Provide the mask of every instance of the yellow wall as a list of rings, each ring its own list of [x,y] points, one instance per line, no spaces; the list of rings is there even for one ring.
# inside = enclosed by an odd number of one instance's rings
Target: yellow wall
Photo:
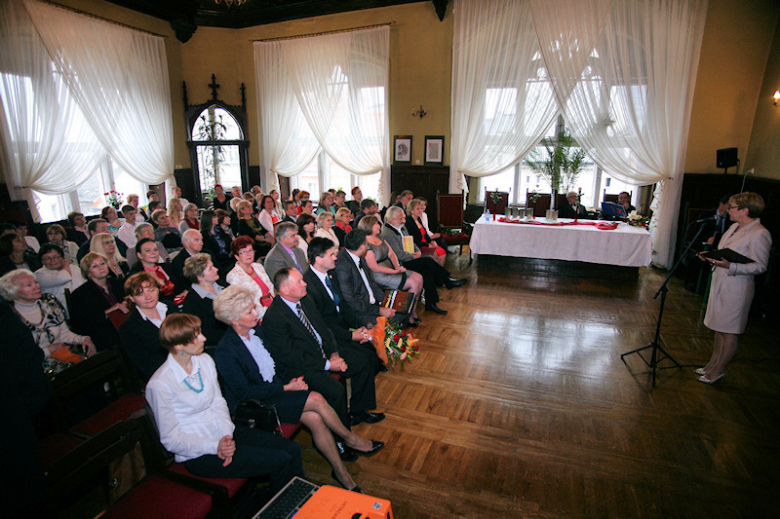
[[[767,60],[780,11],[780,3],[775,0],[710,0],[702,44],[700,62],[694,94],[685,167],[685,173],[706,173],[723,172],[716,168],[716,149],[738,147],[743,166],[749,167],[745,161]],[[768,167],[766,172],[756,172],[765,177],[771,176]]]
[[[430,1],[286,22],[237,30],[200,27],[186,44],[179,43],[167,22],[121,8],[102,0],[56,0],[62,4],[166,36],[171,83],[172,106],[174,117],[175,161],[177,166],[190,167],[184,125],[181,81],[186,79],[190,103],[201,103],[210,98],[211,73],[216,73],[220,99],[232,104],[240,103],[239,85],[243,81],[247,88],[250,148],[249,155],[250,165],[260,164],[257,142],[257,117],[252,40],[305,34],[395,21],[390,30],[391,65],[389,101],[390,135],[409,134],[413,136],[413,163],[423,160],[424,135],[445,135],[445,157],[449,156],[450,137],[451,66],[453,22],[451,5],[443,22],[439,21]],[[763,110],[768,89],[780,88],[777,44],[764,82],[764,76],[780,11],[780,3],[773,0],[710,0],[694,97],[685,169],[686,173],[715,172],[715,153],[718,148],[737,147],[746,167],[756,167],[757,176],[779,178],[777,135],[779,109]],[[422,120],[410,116],[411,110],[422,103],[429,115]],[[756,148],[750,151],[749,162],[744,160],[750,143]]]

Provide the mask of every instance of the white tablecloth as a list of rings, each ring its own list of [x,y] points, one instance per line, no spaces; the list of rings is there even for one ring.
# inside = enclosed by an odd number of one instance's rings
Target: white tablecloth
[[[651,262],[652,246],[649,232],[643,228],[633,227],[621,222],[616,230],[600,230],[591,225],[553,226],[504,223],[497,221],[486,221],[483,215],[475,224],[470,246],[472,253],[517,257],[566,260],[634,267],[647,266]],[[573,222],[569,219],[559,219],[559,222]]]

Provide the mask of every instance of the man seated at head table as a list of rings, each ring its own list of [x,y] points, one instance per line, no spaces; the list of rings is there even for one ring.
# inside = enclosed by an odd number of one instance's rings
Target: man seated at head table
[[[571,190],[567,195],[567,202],[563,204],[559,207],[559,217],[564,218],[588,218],[588,213],[586,208],[579,202],[577,193]]]
[[[279,270],[274,277],[274,284],[277,294],[263,318],[262,327],[269,351],[276,362],[283,366],[292,377],[304,377],[310,389],[319,392],[336,411],[343,424],[347,427],[361,423],[376,423],[384,419],[384,413],[369,412],[376,407],[374,373],[363,356],[347,349],[341,348],[315,305],[306,299],[307,285],[301,273],[296,268],[286,267]],[[350,379],[352,389],[348,414],[346,389],[330,374],[335,373]]]

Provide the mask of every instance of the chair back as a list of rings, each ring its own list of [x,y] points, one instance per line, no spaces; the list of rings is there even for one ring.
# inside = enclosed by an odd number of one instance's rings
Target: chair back
[[[509,193],[505,192],[497,191],[500,196],[500,200],[496,202],[493,201],[492,195],[495,195],[496,191],[490,191],[486,189],[485,194],[485,204],[486,209],[492,213],[499,214],[503,214],[509,204]]]
[[[463,193],[458,194],[437,194],[437,216],[440,227],[454,228],[458,228],[462,227],[463,219]]]

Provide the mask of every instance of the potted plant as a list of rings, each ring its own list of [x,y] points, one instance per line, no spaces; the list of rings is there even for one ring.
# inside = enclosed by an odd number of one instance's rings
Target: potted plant
[[[551,186],[551,200],[550,209],[554,210],[557,193],[564,189],[570,189],[575,183],[577,177],[582,169],[586,153],[576,143],[571,135],[562,129],[554,139],[542,139],[540,146],[545,150],[541,151],[537,146],[530,154],[530,158],[526,160],[526,164],[535,172],[547,180]]]

